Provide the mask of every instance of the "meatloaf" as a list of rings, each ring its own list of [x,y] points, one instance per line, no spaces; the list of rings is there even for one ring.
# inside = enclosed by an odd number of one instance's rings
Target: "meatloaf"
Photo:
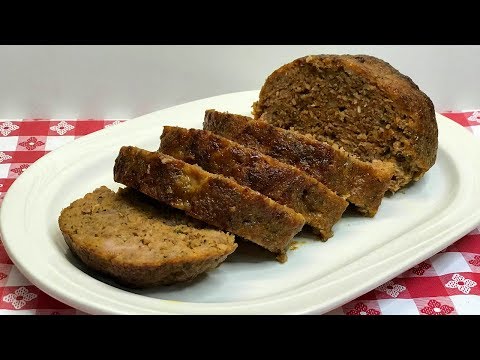
[[[393,174],[393,168],[390,164],[378,161],[371,163],[364,162],[357,159],[336,146],[315,140],[312,136],[303,135],[297,132],[276,127],[265,122],[244,116],[220,112],[213,110],[206,110],[203,128],[257,150],[283,162],[297,167],[321,182],[354,205],[365,215],[372,216],[376,214]]]
[[[62,211],[58,221],[59,226],[70,249],[88,267],[114,278],[117,282],[132,287],[146,287],[170,284],[190,280],[207,271],[215,268],[227,258],[237,247],[234,241],[234,236],[212,228],[201,222],[187,216],[182,212],[153,200],[131,188],[121,189],[116,193],[103,186],[75,201]]]
[[[348,204],[347,202],[318,181],[297,168],[279,161],[254,149],[249,148],[205,130],[165,126],[161,138],[161,143],[159,151],[189,163],[198,165],[208,172],[219,174],[232,178],[240,184],[251,188],[296,211],[304,216],[307,224],[311,226],[321,235],[323,239],[327,239],[333,235],[332,227],[341,217]]]
[[[120,150],[114,166],[114,180],[127,186],[132,187],[153,198],[184,211],[190,216],[208,223],[223,230],[229,231],[255,243],[280,256],[278,260],[282,260],[294,235],[301,230],[305,222],[304,217],[293,210],[247,187],[240,185],[233,180],[220,175],[209,173],[198,166],[189,164],[165,154],[157,152],[152,152],[130,146],[123,146]]]
[[[402,74],[388,63],[375,57],[364,55],[318,55],[303,57],[281,67],[272,73],[266,80],[261,90],[259,99],[253,106],[254,119],[262,119],[273,125],[288,129],[294,129],[302,133],[310,133],[319,140],[335,144],[356,155],[362,160],[367,161],[379,160],[390,162],[396,170],[388,189],[394,192],[413,181],[418,181],[435,162],[438,144],[438,132],[433,103],[427,95],[408,77]]]

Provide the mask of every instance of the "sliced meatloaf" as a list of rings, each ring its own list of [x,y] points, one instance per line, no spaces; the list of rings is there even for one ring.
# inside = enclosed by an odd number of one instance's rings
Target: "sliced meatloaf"
[[[209,173],[198,166],[189,164],[165,154],[157,152],[152,152],[130,146],[125,146],[120,149],[119,154],[115,161],[114,176],[115,181],[134,188],[149,196],[176,208],[183,210],[189,215],[219,228],[233,233],[264,247],[270,251],[280,255],[280,261],[286,252],[293,236],[301,230],[305,222],[304,217],[293,210],[247,187],[241,185],[233,180],[220,175]]]
[[[302,133],[308,133],[320,140],[335,144],[356,155],[362,160],[367,161],[379,160],[391,163],[396,170],[389,187],[390,191],[396,191],[411,182],[419,180],[435,162],[438,145],[438,130],[432,101],[409,77],[404,75],[388,63],[372,56],[362,55],[330,55],[326,54],[302,57],[274,71],[266,80],[261,90],[259,99],[254,105],[254,117],[286,129],[294,129]]]
[[[203,128],[257,150],[281,161],[297,167],[321,182],[354,205],[364,214],[368,216],[375,215],[388,188],[394,170],[391,164],[378,161],[371,163],[361,161],[335,146],[327,143],[318,141],[311,136],[303,135],[297,132],[276,127],[265,122],[244,116],[220,112],[213,110],[206,110]]]
[[[190,129],[166,126],[163,131],[159,151],[189,163],[198,165],[208,172],[219,174],[232,178],[240,184],[251,188],[296,211],[304,216],[307,224],[311,226],[321,235],[323,239],[327,239],[333,235],[332,227],[341,217],[348,204],[345,200],[337,195],[317,180],[295,167],[281,162],[256,150],[239,144],[206,130]]]
[[[199,221],[189,217],[183,212],[154,200],[131,188],[121,189],[116,193],[103,186],[75,201],[62,211],[58,221],[60,229],[70,249],[88,267],[114,278],[117,282],[132,287],[147,287],[170,284],[190,280],[207,271],[215,268],[227,258],[237,247],[233,235],[214,229]]]

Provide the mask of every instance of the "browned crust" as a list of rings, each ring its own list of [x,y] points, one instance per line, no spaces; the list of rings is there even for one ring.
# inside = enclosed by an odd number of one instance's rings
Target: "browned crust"
[[[268,116],[261,116],[268,113],[268,103],[274,84],[296,67],[311,66],[313,75],[315,69],[320,72],[325,69],[335,69],[339,71],[357,74],[392,101],[401,112],[409,115],[407,119],[398,118],[396,120],[405,133],[410,134],[409,141],[411,148],[408,154],[415,162],[414,172],[410,176],[411,180],[418,180],[435,163],[438,145],[438,132],[433,103],[429,97],[413,82],[411,78],[402,74],[388,63],[380,59],[367,55],[310,55],[295,60],[279,68],[268,77],[260,92],[259,101],[254,104],[254,117],[268,120]],[[399,187],[407,184],[403,183],[391,186],[391,191],[396,191]]]
[[[113,278],[119,283],[129,287],[140,288],[171,284],[191,280],[204,272],[215,268],[221,263],[238,247],[234,242],[234,236],[229,234],[223,234],[223,238],[228,241],[218,247],[212,247],[196,253],[184,254],[165,259],[161,255],[153,257],[143,257],[149,247],[139,247],[133,255],[129,249],[125,254],[117,248],[112,252],[107,250],[103,245],[107,240],[122,246],[122,238],[117,238],[112,235],[99,234],[97,238],[83,232],[73,220],[77,214],[82,213],[87,222],[94,221],[105,227],[111,225],[106,223],[106,217],[98,216],[94,213],[88,212],[83,213],[82,205],[87,196],[92,206],[99,206],[99,198],[114,197],[119,201],[130,204],[132,194],[124,197],[125,189],[119,189],[119,194],[115,193],[106,187],[103,186],[73,202],[61,212],[58,221],[59,227],[69,248],[87,267]],[[158,222],[162,221],[167,218],[166,211],[159,202],[158,210],[152,208],[154,202],[142,198],[143,194],[138,193],[135,203],[139,212],[143,211],[144,217],[158,217]],[[118,221],[126,221],[121,209],[109,205],[105,210],[115,215]],[[178,213],[173,216],[181,217],[180,223],[202,226],[197,220],[189,219],[184,215]],[[166,229],[170,228],[172,237],[176,227],[164,225]],[[193,235],[196,228],[190,228]],[[179,210],[170,209],[175,212]]]
[[[254,148],[263,153],[301,169],[327,186],[357,206],[361,212],[369,216],[374,216],[380,205],[394,170],[389,166],[375,166],[370,163],[361,161],[326,143],[318,141],[309,136],[303,135],[293,131],[279,128],[262,121],[257,120],[244,116],[220,112],[213,110],[206,110],[203,128],[247,146]]]
[[[132,288],[144,288],[170,284],[192,280],[202,273],[215,268],[219,266],[236,247],[236,243],[230,251],[219,256],[201,257],[186,259],[176,262],[169,262],[161,263],[155,266],[150,264],[137,264],[117,262],[103,256],[84,244],[77,243],[67,231],[62,232],[65,240],[71,251],[88,267],[99,272],[112,277],[119,283]]]
[[[279,161],[256,150],[246,147],[206,130],[190,129],[175,127],[165,126],[161,138],[161,143],[159,151],[189,163],[198,165],[208,172],[219,174],[232,178],[240,184],[251,188],[267,196],[276,201],[293,209],[304,216],[308,224],[317,229],[325,240],[333,235],[332,227],[340,219],[348,204],[345,200],[338,196],[325,186],[312,177],[297,168]]]
[[[282,254],[286,252],[294,235],[300,231],[304,224],[305,220],[303,216],[288,208],[249,188],[242,186],[230,179],[204,171],[200,167],[183,162],[168,155],[156,152],[151,152],[131,146],[123,146],[120,151],[114,165],[114,177],[115,181],[134,188],[149,196],[182,210],[191,216],[217,227],[243,237],[264,247],[273,253]]]

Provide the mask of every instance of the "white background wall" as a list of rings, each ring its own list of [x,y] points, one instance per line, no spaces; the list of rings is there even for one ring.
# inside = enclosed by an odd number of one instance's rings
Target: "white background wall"
[[[228,46],[0,46],[0,118],[52,117],[109,118],[130,118],[192,100],[237,91],[259,89],[268,75],[278,67],[298,57],[310,54],[331,53],[369,54],[382,58],[413,79],[432,99],[438,111],[480,108],[480,46],[241,46]]]

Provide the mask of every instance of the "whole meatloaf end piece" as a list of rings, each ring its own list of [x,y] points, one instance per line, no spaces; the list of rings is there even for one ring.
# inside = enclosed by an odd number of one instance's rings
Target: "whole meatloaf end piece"
[[[266,122],[258,120],[254,120],[250,117],[211,110],[206,110],[203,127],[217,134],[259,151],[283,162],[297,167],[316,179],[356,206],[359,211],[365,215],[372,217],[376,214],[389,185],[394,169],[390,163],[375,161],[371,163],[363,162],[334,145],[319,141],[311,136],[273,126]]]
[[[142,288],[188,281],[207,271],[215,268],[225,260],[237,247],[233,235],[212,228],[204,223],[189,217],[183,212],[158,202],[131,188],[119,189],[117,193],[103,186],[73,202],[61,212],[58,222],[66,242],[73,253],[89,268],[109,276],[121,284],[135,288]]]
[[[433,103],[429,97],[409,78],[384,61],[369,55],[314,55],[300,58],[279,68],[268,77],[261,90],[259,100],[252,106],[255,119],[261,118],[273,125],[288,129],[294,129],[302,133],[310,133],[319,140],[335,144],[365,161],[381,160],[391,163],[395,169],[389,188],[393,193],[413,181],[417,181],[435,164],[438,145],[438,132]]]
[[[337,195],[317,180],[297,168],[279,161],[254,149],[249,148],[205,130],[165,126],[161,138],[161,143],[159,151],[191,164],[197,164],[206,171],[232,178],[240,184],[251,188],[276,201],[293,209],[304,216],[307,223],[325,240],[333,235],[332,227],[340,219],[348,204],[345,200]]]
[[[247,187],[240,185],[233,180],[220,175],[209,173],[198,166],[189,164],[165,154],[157,152],[152,152],[130,146],[123,146],[120,150],[114,166],[114,180],[125,185],[135,188],[143,193],[169,205],[184,211],[189,215],[223,230],[231,232],[255,243],[278,255],[278,259],[282,261],[294,235],[301,230],[305,222],[304,217],[293,210]]]

